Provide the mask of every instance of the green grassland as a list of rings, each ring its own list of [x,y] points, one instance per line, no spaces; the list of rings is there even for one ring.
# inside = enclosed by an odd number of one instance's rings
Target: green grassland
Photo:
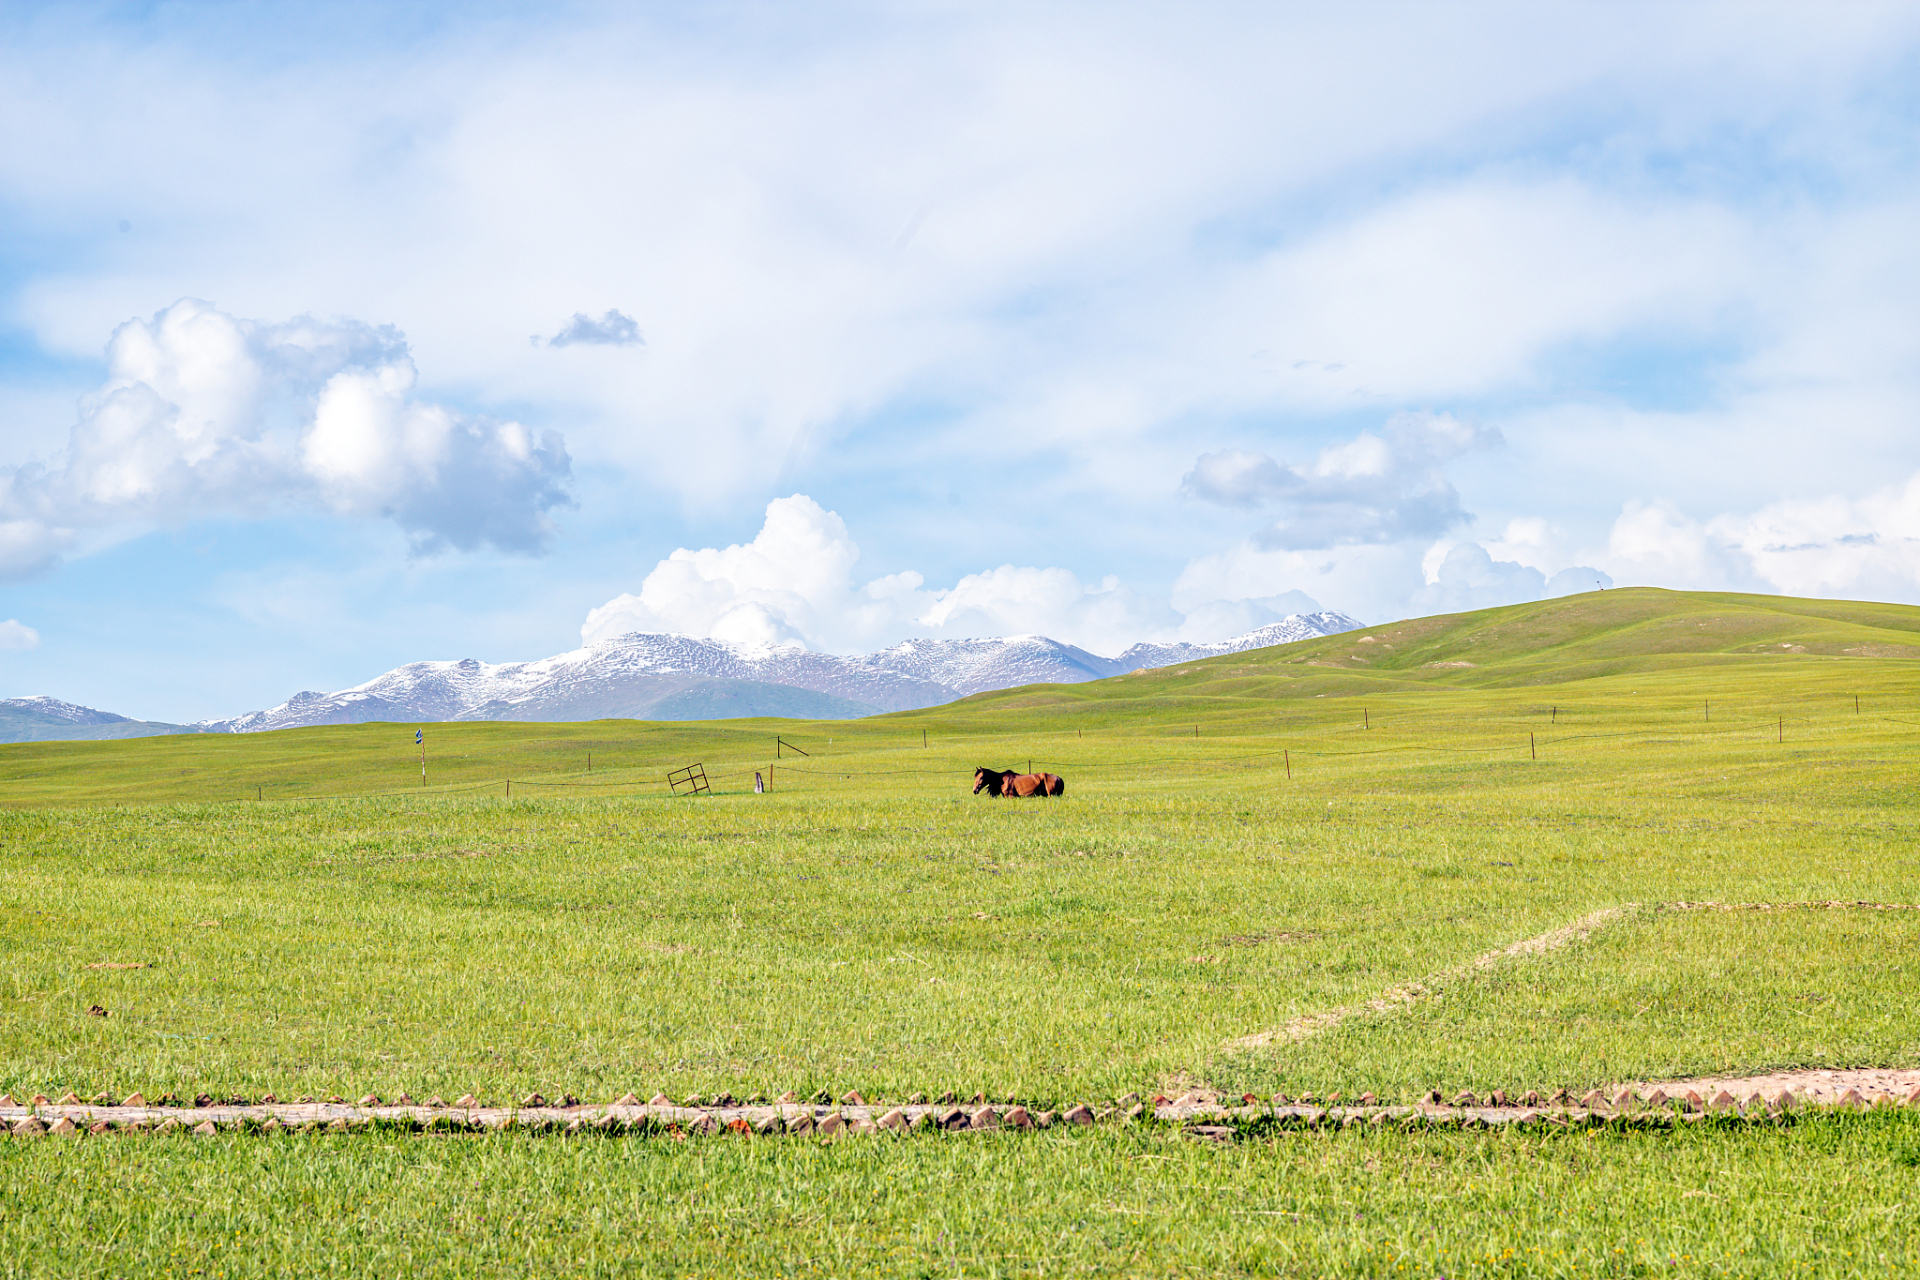
[[[0,748],[0,1090],[212,1094],[551,1095],[979,1092],[1048,1105],[1193,1082],[1266,1093],[1584,1088],[1622,1079],[1807,1066],[1920,1066],[1920,911],[1681,911],[1685,901],[1920,903],[1913,798],[1920,743],[1920,608],[1632,589],[1413,622],[1084,685],[1032,687],[864,721],[428,725],[426,786],[409,724]],[[1185,1273],[1850,1274],[1913,1265],[1915,1120],[1878,1115],[1668,1135],[1266,1135],[1216,1150],[1159,1130],[815,1143],[491,1138],[0,1144],[0,1274],[273,1269],[277,1250],[321,1250],[348,1271],[922,1274]],[[1228,1043],[1413,982],[1435,997],[1250,1051]],[[1059,801],[994,801],[968,794],[974,765],[1029,766],[1069,779]],[[1473,969],[1471,958],[1613,906],[1620,917],[1582,942]],[[26,1247],[85,1204],[115,1244]],[[698,761],[714,794],[673,797],[666,772]],[[191,1187],[184,1201],[108,1188]],[[1851,1187],[1848,1213],[1827,1212],[1828,1186]]]
[[[1917,1263],[1909,1198],[1920,1155],[1920,1119],[1898,1114],[1831,1117],[1756,1130],[1713,1124],[1672,1133],[1304,1132],[1216,1147],[1153,1128],[847,1141],[487,1138],[401,1136],[173,1138],[0,1145],[10,1211],[0,1221],[0,1274],[276,1275],[997,1276],[1852,1276],[1910,1274]]]

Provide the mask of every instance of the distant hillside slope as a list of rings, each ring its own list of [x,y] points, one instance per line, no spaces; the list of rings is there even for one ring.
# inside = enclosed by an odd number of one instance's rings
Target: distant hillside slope
[[[1491,689],[1554,685],[1638,672],[1737,671],[1783,660],[1920,660],[1920,606],[1743,594],[1682,592],[1653,588],[1625,588],[1465,613],[1418,618],[1275,647],[1150,669],[1074,690],[1008,690],[977,695],[963,704],[970,709],[1111,699],[1116,707],[1130,701],[1250,700],[1355,694],[1393,689]]]
[[[115,739],[195,732],[190,726],[141,721],[43,696],[0,700],[0,743],[38,741]]]
[[[1680,592],[1654,588],[1626,588],[1468,613],[1415,619],[1292,647],[1280,661],[1374,672],[1394,679],[1476,687],[1508,687],[1686,666],[1742,663],[1757,658],[1805,654],[1831,657],[1920,658],[1920,607],[1745,594]]]

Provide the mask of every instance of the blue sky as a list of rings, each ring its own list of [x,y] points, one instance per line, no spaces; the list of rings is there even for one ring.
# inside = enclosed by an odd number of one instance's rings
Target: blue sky
[[[1314,605],[1377,621],[1616,583],[1920,601],[1920,12],[1910,4],[699,5],[6,5],[0,28],[0,696],[43,693],[152,719],[228,716],[423,658],[535,659],[623,629],[658,629],[857,653],[913,635],[1048,634],[1110,654],[1141,638],[1214,639]]]

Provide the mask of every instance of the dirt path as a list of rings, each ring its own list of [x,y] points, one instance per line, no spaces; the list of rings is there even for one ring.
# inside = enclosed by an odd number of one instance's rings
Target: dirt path
[[[1233,1039],[1220,1046],[1222,1051],[1235,1052],[1257,1049],[1278,1040],[1298,1042],[1332,1029],[1350,1018],[1366,1014],[1383,1013],[1414,1004],[1437,993],[1441,987],[1515,957],[1553,951],[1588,937],[1595,931],[1639,909],[1639,904],[1630,903],[1595,911],[1571,923],[1482,954],[1464,964],[1423,979],[1389,989],[1362,1004],[1343,1006],[1317,1013],[1299,1015],[1280,1028]]]
[[[1220,1045],[1221,1052],[1242,1052],[1260,1048],[1277,1041],[1299,1042],[1332,1029],[1355,1016],[1384,1013],[1408,1007],[1434,995],[1445,986],[1510,959],[1554,951],[1588,938],[1596,931],[1645,910],[1640,903],[1628,903],[1591,912],[1566,925],[1476,956],[1468,962],[1416,981],[1388,989],[1363,1003],[1297,1016],[1281,1027],[1232,1039]],[[1808,910],[1920,911],[1920,904],[1906,904],[1826,900],[1782,903],[1687,901],[1658,904],[1652,910],[1663,911],[1778,912]]]
[[[1904,1099],[1920,1088],[1920,1070],[1860,1068],[1852,1069],[1805,1069],[1744,1076],[1717,1075],[1666,1081],[1630,1081],[1608,1087],[1605,1091],[1610,1098],[1627,1089],[1645,1099],[1657,1089],[1672,1097],[1682,1097],[1688,1090],[1710,1099],[1723,1091],[1744,1100],[1757,1093],[1767,1099],[1784,1092],[1802,1096],[1815,1105],[1835,1105],[1850,1089],[1865,1098],[1888,1096]]]

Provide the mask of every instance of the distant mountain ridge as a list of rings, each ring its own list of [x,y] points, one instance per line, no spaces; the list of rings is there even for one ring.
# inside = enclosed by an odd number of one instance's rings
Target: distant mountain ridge
[[[533,662],[492,664],[473,659],[412,662],[350,689],[333,692],[304,691],[269,709],[182,726],[137,721],[44,697],[0,700],[0,742],[62,737],[118,737],[187,732],[242,733],[331,724],[481,720],[574,721],[615,718],[686,720],[769,716],[809,719],[842,719],[938,705],[976,693],[1036,683],[1075,683],[1352,630],[1362,625],[1344,614],[1323,612],[1290,617],[1219,644],[1136,644],[1112,659],[1041,636],[946,640],[916,639],[861,657],[824,654],[793,646],[743,646],[667,633],[636,632]]]
[[[938,705],[970,694],[1034,683],[1075,683],[1354,629],[1362,625],[1344,614],[1325,612],[1290,617],[1219,644],[1135,644],[1118,658],[1106,658],[1043,636],[948,640],[915,639],[861,658],[826,654],[791,646],[743,646],[667,633],[634,632],[538,661],[495,665],[472,659],[410,663],[353,688],[332,693],[304,692],[273,708],[194,726],[203,732],[255,732],[280,728],[373,721],[680,719],[768,716],[837,720]]]
[[[0,699],[0,743],[9,742],[112,739],[198,732],[195,727],[157,722],[144,722],[43,696]]]
[[[964,695],[1034,683],[1073,683],[1125,674],[1138,669],[1156,667],[1340,633],[1363,625],[1342,613],[1320,612],[1291,616],[1248,633],[1216,644],[1135,644],[1113,659],[1040,636],[1019,636],[993,639],[911,640],[868,656],[864,662],[944,685]]]

